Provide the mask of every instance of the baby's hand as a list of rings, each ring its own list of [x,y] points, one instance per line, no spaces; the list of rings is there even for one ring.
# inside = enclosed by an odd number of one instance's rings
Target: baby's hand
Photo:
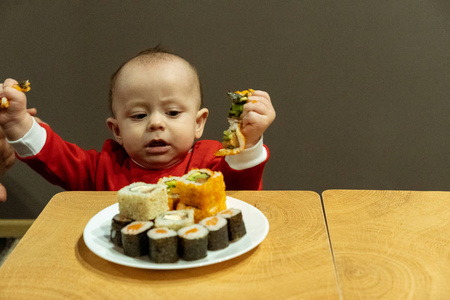
[[[247,98],[249,98],[248,102],[244,105],[243,112],[241,116],[242,120],[241,131],[246,139],[246,148],[249,148],[257,144],[265,130],[268,128],[275,118],[276,114],[271,102],[269,94],[264,91],[256,90]]]
[[[31,127],[33,123],[31,115],[28,113],[26,108],[27,104],[26,97],[24,93],[13,88],[13,86],[19,83],[12,79],[6,79],[3,84],[0,84],[0,99],[4,97],[8,99],[9,103],[9,107],[0,110],[0,125],[6,137],[10,140],[15,140],[21,138]]]

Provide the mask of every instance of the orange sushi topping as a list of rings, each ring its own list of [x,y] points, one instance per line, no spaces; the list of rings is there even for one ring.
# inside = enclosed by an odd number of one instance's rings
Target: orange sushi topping
[[[30,89],[30,84],[29,80],[25,80],[27,81],[24,81],[18,84],[13,86],[13,88],[17,89],[19,91],[24,92],[28,92],[31,88]]]
[[[226,215],[230,215],[231,216],[232,215],[232,211],[228,209],[229,210],[226,210],[220,213],[223,215],[225,214]]]
[[[167,233],[167,230],[163,229],[158,229],[154,231],[157,233]]]
[[[216,225],[218,221],[217,217],[213,217],[211,218],[204,223],[209,226],[214,226]]]
[[[192,228],[194,229],[191,229],[185,232],[187,233],[185,233],[186,235],[197,232],[199,230],[196,228]]]
[[[251,95],[254,91],[253,89],[247,89],[249,90],[238,91],[240,90],[235,91],[235,93],[240,95],[243,96],[247,97]]]
[[[137,223],[139,224],[134,224],[129,226],[127,229],[128,232],[138,231],[139,229],[143,227],[143,223]]]

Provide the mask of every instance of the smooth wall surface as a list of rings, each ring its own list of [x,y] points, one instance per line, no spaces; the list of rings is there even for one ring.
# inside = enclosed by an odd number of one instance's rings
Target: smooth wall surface
[[[250,88],[262,89],[270,92],[278,117],[263,137],[271,152],[271,158],[266,168],[264,180],[266,190],[312,190],[318,192],[332,188],[433,190],[450,190],[450,117],[450,2],[446,0],[344,1],[289,0],[285,1],[130,1],[42,1],[0,1],[0,80],[10,77],[31,80],[32,90],[28,93],[29,107],[36,107],[40,117],[65,139],[87,149],[100,149],[105,139],[110,137],[105,121],[108,116],[107,101],[109,76],[122,62],[139,51],[160,43],[190,60],[199,70],[210,115],[203,138],[220,140],[222,131],[227,127],[226,116],[229,104],[225,91]],[[0,206],[0,218],[35,218],[54,194],[62,190],[46,182],[19,161],[1,180],[8,189],[8,201]]]

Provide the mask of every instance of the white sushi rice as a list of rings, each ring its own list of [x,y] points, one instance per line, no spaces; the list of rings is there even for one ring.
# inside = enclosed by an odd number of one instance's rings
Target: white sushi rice
[[[220,216],[211,216],[213,217],[209,217],[202,220],[199,224],[205,227],[210,231],[216,231],[226,226],[227,226],[227,220],[224,218]]]
[[[191,239],[189,240],[199,239],[204,237],[208,235],[209,232],[208,229],[201,225],[197,224],[193,224],[193,225],[181,228],[178,232],[178,236],[185,239]]]
[[[227,209],[222,211],[218,213],[218,217],[219,216],[223,217],[227,219],[232,217],[242,212],[241,211],[241,210],[234,208],[229,208]]]
[[[141,182],[137,182],[124,187],[119,190],[117,195],[117,199],[119,206],[119,212],[124,216],[132,219],[141,221],[148,220],[153,220],[162,213],[168,210],[168,198],[165,184],[149,184]]]
[[[194,211],[190,209],[180,210],[169,211],[162,214],[155,219],[155,227],[166,227],[170,229],[176,230],[176,231],[184,227],[194,224]]]
[[[127,225],[121,229],[121,233],[124,235],[136,235],[142,232],[144,232],[148,230],[153,226],[153,222],[149,221],[135,221]],[[138,229],[133,229],[136,228]]]
[[[168,228],[162,227],[158,227],[160,228],[154,228],[148,231],[147,234],[149,238],[154,240],[164,238],[170,237],[177,236],[177,232],[174,230]]]

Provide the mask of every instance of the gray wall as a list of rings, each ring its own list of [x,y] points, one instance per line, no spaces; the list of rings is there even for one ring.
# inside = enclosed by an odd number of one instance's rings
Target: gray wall
[[[39,116],[50,124],[65,139],[88,149],[99,149],[105,139],[111,137],[105,124],[108,114],[106,102],[109,76],[124,59],[145,48],[161,43],[186,57],[199,69],[210,114],[204,139],[220,139],[222,130],[227,126],[225,116],[229,104],[225,94],[227,90],[254,88],[268,90],[277,112],[277,118],[264,137],[272,153],[264,177],[266,190],[291,189],[321,191],[331,188],[434,190],[450,190],[450,141],[447,137],[450,127],[450,0],[344,1],[291,0],[285,1],[153,1],[0,1],[0,78],[31,79],[32,91],[28,93],[29,106],[38,108]],[[53,195],[62,189],[50,185],[20,162],[2,180],[9,192],[8,202],[0,205],[0,218],[35,218]]]

